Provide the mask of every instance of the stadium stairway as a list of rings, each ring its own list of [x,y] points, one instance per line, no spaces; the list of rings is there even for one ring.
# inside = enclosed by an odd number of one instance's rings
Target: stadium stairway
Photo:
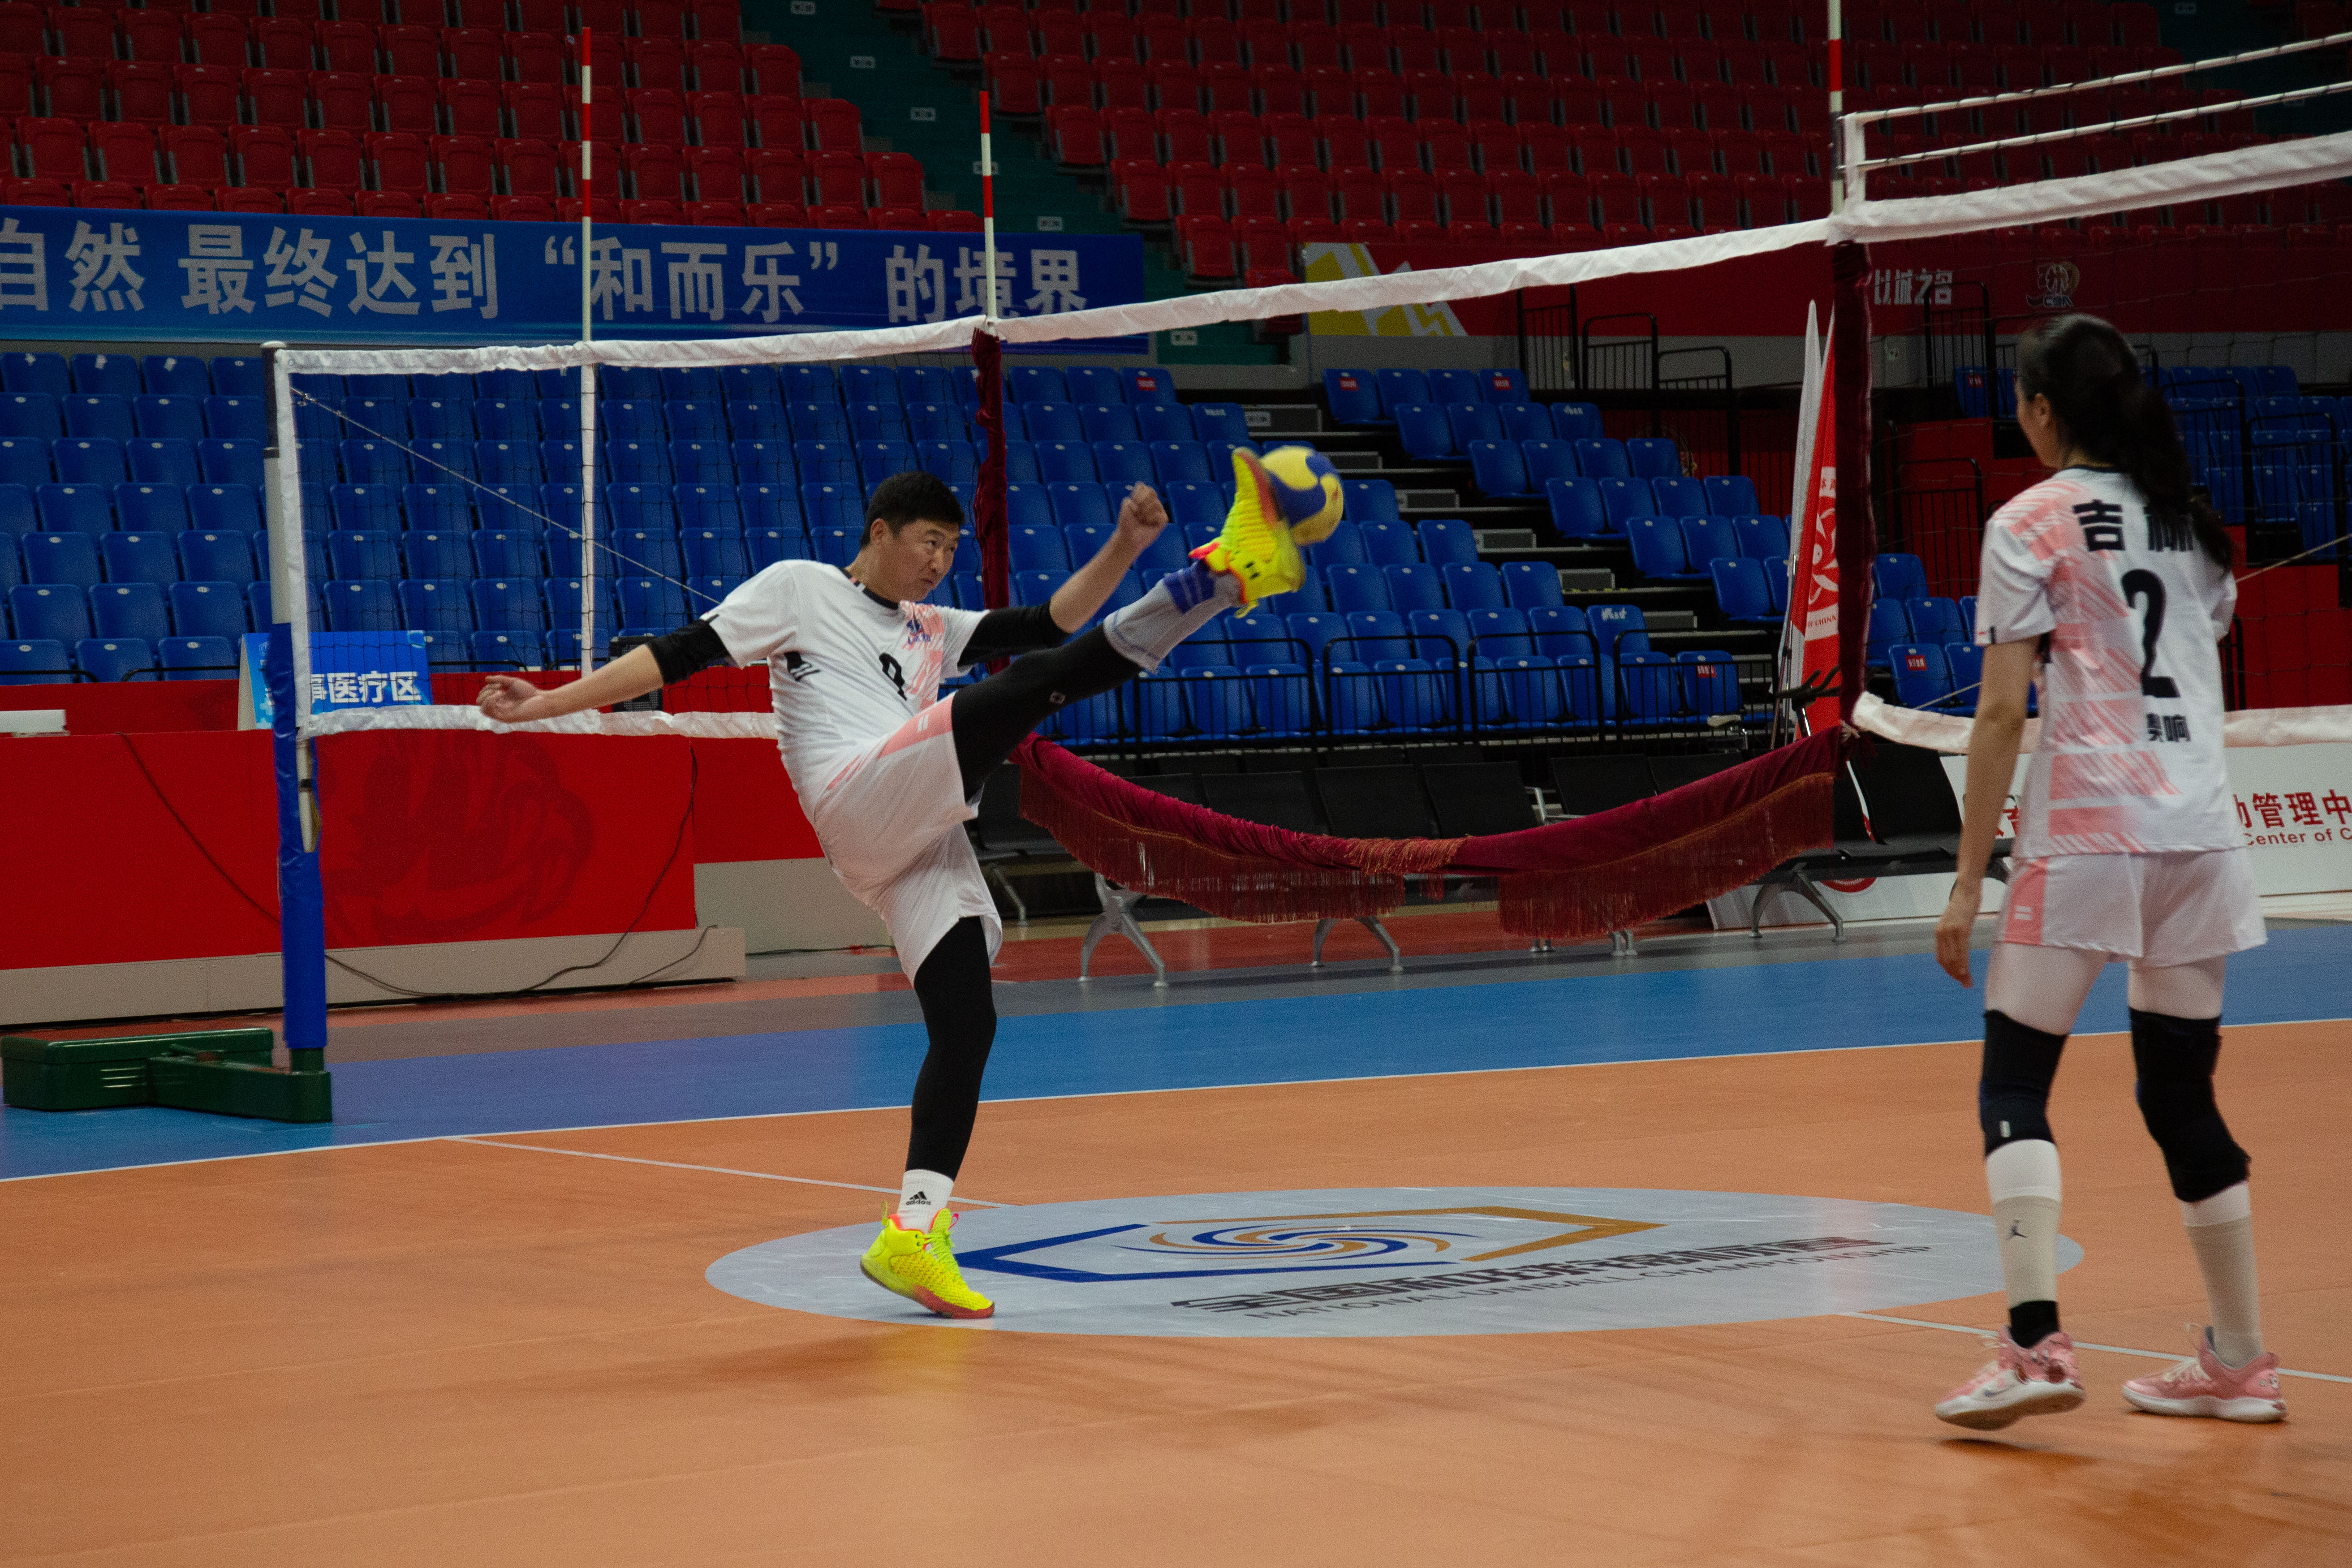
[[[923,163],[933,207],[981,211],[977,67],[958,70],[935,63],[919,48],[919,13],[894,23],[867,7],[823,1],[815,18],[791,16],[791,0],[755,0],[744,12],[744,26],[793,47],[801,55],[804,93],[820,96],[813,82],[859,105],[866,131],[866,150],[908,152]],[[1004,233],[1057,232],[1108,235],[1132,232],[1108,209],[1102,190],[1061,171],[1041,150],[1038,121],[1006,119],[993,128],[998,224]],[[1158,360],[1164,363],[1271,363],[1281,357],[1274,347],[1255,342],[1249,323],[1227,321],[1193,330],[1190,342],[1158,334]],[[1178,297],[1193,292],[1166,245],[1144,240],[1146,299]]]

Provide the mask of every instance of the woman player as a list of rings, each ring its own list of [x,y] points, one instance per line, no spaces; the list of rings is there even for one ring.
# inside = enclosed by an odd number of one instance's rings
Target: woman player
[[[1992,1361],[1935,1407],[1941,1419],[1979,1430],[2081,1405],[2084,1390],[2054,1301],[2061,1170],[2045,1106],[2065,1037],[2104,964],[2126,960],[2138,1106],[2164,1159],[2206,1287],[2212,1318],[2189,1361],[2122,1386],[2132,1405],[2159,1414],[2269,1422],[2284,1417],[2275,1360],[2262,1345],[2245,1153],[2231,1139],[2212,1096],[2226,956],[2264,942],[2263,920],[2226,784],[2217,639],[2230,629],[2236,598],[2231,542],[2213,510],[2191,496],[2189,465],[2168,411],[2113,326],[2075,314],[2036,324],[2019,342],[2019,420],[2042,463],[2058,471],[2002,507],[1986,525],[1975,637],[1987,652],[1968,761],[1958,880],[1936,931],[1938,963],[1964,986],[1986,863],[2014,772],[2030,684],[2040,676],[2042,731],[2020,795],[2013,876],[1987,978],[1986,1040],[1978,1102],[2010,1314]]]
[[[998,916],[963,829],[983,783],[1022,739],[1060,706],[1090,698],[1156,667],[1174,646],[1223,611],[1297,588],[1304,572],[1281,500],[1255,455],[1234,453],[1238,498],[1219,540],[1194,552],[1195,561],[1076,638],[1169,520],[1154,491],[1138,484],[1123,501],[1112,537],[1042,605],[977,613],[925,603],[952,563],[964,517],[953,491],[930,474],[908,471],[884,479],[870,495],[861,550],[845,569],[805,559],[777,563],[746,581],[706,617],[636,648],[583,679],[544,692],[514,677],[492,677],[478,699],[482,712],[499,722],[521,723],[625,701],[715,664],[767,665],[784,766],[835,874],[883,918],[922,1008],[930,1045],[912,1093],[912,1131],[900,1199],[860,1265],[870,1279],[945,1317],[988,1318],[993,1304],[966,1285],[951,1254],[949,1197],[971,1137],[996,1024],[988,966],[1003,937]],[[938,699],[943,675],[1019,653],[1003,673]]]

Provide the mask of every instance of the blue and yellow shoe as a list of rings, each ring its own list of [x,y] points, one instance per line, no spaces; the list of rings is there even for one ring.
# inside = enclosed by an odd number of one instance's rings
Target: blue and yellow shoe
[[[953,1258],[950,1236],[954,1216],[951,1211],[940,1209],[929,1233],[905,1227],[886,1206],[882,1229],[860,1260],[861,1270],[871,1281],[916,1302],[940,1316],[957,1319],[985,1319],[993,1315],[993,1303],[966,1285]]]
[[[1265,469],[1255,455],[1237,447],[1232,455],[1237,483],[1237,499],[1217,540],[1190,552],[1213,571],[1232,575],[1241,587],[1240,614],[1247,615],[1261,599],[1297,590],[1304,582],[1304,563]]]

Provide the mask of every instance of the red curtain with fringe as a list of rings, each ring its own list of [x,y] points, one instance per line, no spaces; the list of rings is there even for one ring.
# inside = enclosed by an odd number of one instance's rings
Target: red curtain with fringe
[[[1006,496],[1006,460],[1002,395],[1002,345],[995,334],[975,331],[971,350],[977,376],[975,417],[982,434],[984,449],[975,489],[971,522],[982,560],[984,603],[999,608],[1009,604],[1009,553]]]
[[[1584,941],[1670,914],[1751,882],[1782,860],[1832,841],[1832,789],[1843,742],[1831,730],[1655,797],[1601,814],[1510,834],[1452,839],[1362,840],[1302,834],[1243,821],[1171,799],[1110,774],[1034,735],[1015,752],[1024,770],[1023,815],[1051,833],[1083,863],[1118,884],[1190,903],[1223,918],[1264,921],[1377,915],[1398,907],[1412,876],[1446,873],[1498,878],[1503,929],[1515,934]]]

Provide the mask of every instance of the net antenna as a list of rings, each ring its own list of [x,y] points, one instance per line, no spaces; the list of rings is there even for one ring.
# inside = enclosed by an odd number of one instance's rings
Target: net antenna
[[[580,364],[581,521],[583,580],[580,670],[584,677],[595,668],[594,606],[595,600],[595,470],[594,444],[596,418],[595,370],[593,360],[583,359]],[[583,26],[580,37],[581,113],[581,221],[582,347],[586,350],[593,342],[593,29]]]

